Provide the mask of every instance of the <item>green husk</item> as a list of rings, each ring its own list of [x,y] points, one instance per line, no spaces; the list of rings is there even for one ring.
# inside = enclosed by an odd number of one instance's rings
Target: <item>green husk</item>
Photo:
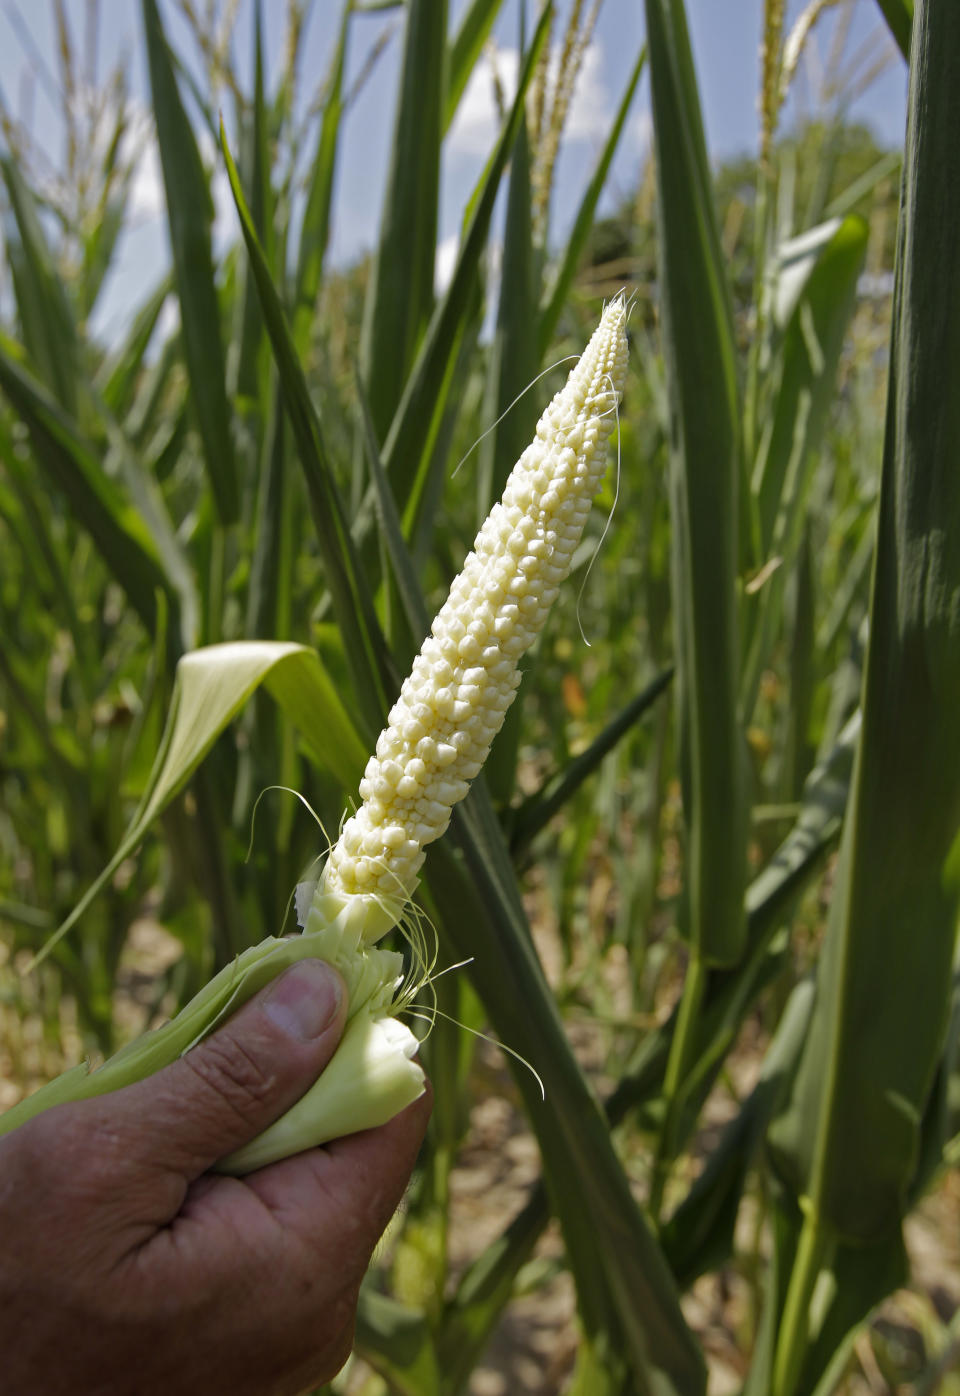
[[[314,912],[307,932],[290,938],[271,937],[245,951],[221,971],[166,1025],[131,1042],[95,1071],[84,1063],[66,1072],[0,1116],[0,1135],[6,1134],[51,1107],[104,1095],[150,1076],[178,1059],[220,1026],[232,1014],[291,965],[305,958],[318,958],[334,966],[346,982],[348,997],[347,1027],[334,1063],[346,1048],[343,1063],[326,1068],[324,1091],[314,1088],[270,1129],[225,1161],[224,1172],[241,1173],[346,1133],[381,1125],[423,1092],[423,1072],[409,1057],[410,1032],[388,1015],[402,981],[402,955],[370,944],[362,938],[355,918],[338,917],[322,925]],[[359,1059],[378,1067],[371,1076],[372,1090],[352,1089],[349,1115],[338,1106],[328,1119],[322,1114]],[[395,1038],[386,1073],[383,1066],[384,1033]],[[284,1146],[278,1153],[275,1141],[283,1138]]]
[[[253,1141],[218,1162],[216,1171],[241,1176],[301,1151],[386,1123],[424,1092],[423,1071],[410,1060],[419,1046],[415,1035],[395,1017],[377,1017],[368,1006],[354,1014],[330,1063],[306,1094],[279,1119]]]

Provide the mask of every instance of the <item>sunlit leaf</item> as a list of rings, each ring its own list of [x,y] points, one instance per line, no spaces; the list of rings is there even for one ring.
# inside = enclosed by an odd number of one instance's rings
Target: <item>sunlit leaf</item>
[[[68,917],[46,943],[38,959],[42,959],[72,927],[123,861],[136,850],[152,823],[189,780],[220,735],[262,683],[299,727],[310,754],[351,790],[357,783],[367,756],[343,704],[314,651],[295,643],[250,641],[211,646],[188,653],[180,660],[164,736],[140,803],[112,859]]]

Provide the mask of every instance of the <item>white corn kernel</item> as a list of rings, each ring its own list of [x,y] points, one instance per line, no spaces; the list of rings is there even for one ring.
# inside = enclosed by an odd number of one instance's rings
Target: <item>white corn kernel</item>
[[[447,828],[452,806],[466,794],[468,781],[477,774],[521,680],[517,661],[536,637],[559,585],[568,573],[591,503],[605,472],[606,447],[626,373],[625,304],[620,296],[606,310],[583,355],[538,422],[535,438],[512,470],[501,502],[494,506],[432,626],[365,772],[360,810],[347,821],[321,875],[316,896],[374,892],[385,898],[404,898],[413,890],[427,845]]]

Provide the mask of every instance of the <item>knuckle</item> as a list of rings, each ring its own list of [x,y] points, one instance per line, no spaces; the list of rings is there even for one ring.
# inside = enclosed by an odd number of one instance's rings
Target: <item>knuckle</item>
[[[252,1117],[260,1117],[263,1105],[272,1098],[276,1082],[275,1074],[250,1051],[239,1039],[228,1032],[222,1031],[212,1036],[183,1058],[184,1064],[193,1074],[205,1092],[246,1122]]]

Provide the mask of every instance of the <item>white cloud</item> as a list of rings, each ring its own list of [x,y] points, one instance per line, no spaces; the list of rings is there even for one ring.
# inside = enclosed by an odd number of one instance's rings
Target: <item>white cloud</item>
[[[165,206],[161,165],[151,117],[144,108],[132,112],[123,143],[122,158],[136,160],[128,202],[128,214],[131,219],[140,222],[158,218],[163,214]]]
[[[597,40],[593,40],[585,52],[575,87],[564,132],[565,139],[572,141],[582,140],[593,141],[604,139],[608,133],[612,118],[609,102],[609,94],[604,75],[604,59],[602,47]],[[554,70],[550,80],[556,80]]]
[[[653,132],[652,115],[649,108],[634,108],[626,123],[623,134],[623,142],[626,149],[632,153],[639,154],[641,158],[646,158],[650,150]]]
[[[520,60],[519,50],[513,48],[500,48],[494,57],[476,65],[467,84],[447,141],[447,149],[456,155],[487,156],[500,129],[495,99],[492,63],[496,64],[506,103],[512,102],[517,88]],[[567,142],[596,142],[604,138],[609,130],[612,114],[605,74],[604,52],[599,41],[593,40],[585,52],[566,119],[563,139]],[[552,57],[548,77],[549,91],[555,87],[560,54],[557,48]]]
[[[491,60],[485,59],[474,66],[447,137],[447,147],[452,153],[473,156],[486,156],[494,142],[500,125],[494,93],[494,80]],[[519,69],[519,52],[515,49],[504,48],[497,51],[495,61],[506,102],[512,103],[516,92]]]

